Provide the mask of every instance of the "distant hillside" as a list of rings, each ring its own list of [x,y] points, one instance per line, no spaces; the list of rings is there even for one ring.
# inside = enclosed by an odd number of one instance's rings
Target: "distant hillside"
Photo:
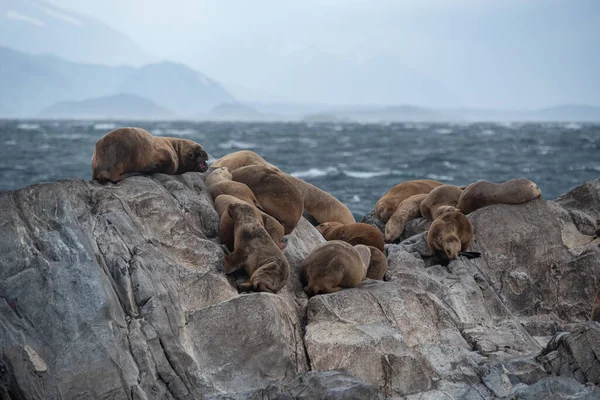
[[[65,101],[76,101],[122,93],[131,93],[153,101],[158,105],[173,111],[182,117],[192,118],[222,103],[236,101],[233,97],[210,78],[183,65],[166,62],[145,66],[140,68],[128,67],[111,67],[102,65],[73,63],[54,56],[35,56],[0,47],[0,104],[10,115],[24,117],[37,115],[43,110],[57,103]]]
[[[80,119],[87,118],[120,119],[124,118],[149,119],[172,119],[176,117],[176,114],[161,107],[151,101],[136,95],[126,94],[118,94],[109,96],[88,99],[81,101],[67,101],[58,103],[43,110],[38,116],[42,118],[67,118]]]
[[[207,119],[212,120],[244,121],[264,121],[270,119],[268,117],[247,105],[239,103],[225,103],[227,104],[222,104],[212,109],[206,116]]]
[[[1,0],[0,5],[0,46],[7,46],[27,53],[38,54],[53,54],[77,62],[98,63],[108,65],[129,65],[138,66],[157,60],[128,37],[122,33],[114,30],[100,22],[89,17],[78,15],[39,0]]]
[[[533,115],[545,121],[549,120],[560,121],[577,121],[579,122],[590,121],[600,122],[600,107],[585,105],[560,105],[552,107],[545,108],[538,111]]]
[[[439,112],[421,107],[403,105],[401,106],[393,106],[371,107],[359,106],[348,108],[327,111],[323,113],[311,114],[306,116],[303,120],[310,121],[345,121],[368,122],[389,122],[412,121],[443,121],[447,118]]]

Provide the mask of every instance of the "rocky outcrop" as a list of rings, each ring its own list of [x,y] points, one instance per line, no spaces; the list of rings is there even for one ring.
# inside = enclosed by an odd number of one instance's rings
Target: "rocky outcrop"
[[[597,397],[598,390],[585,384],[599,384],[600,324],[588,320],[600,274],[600,239],[594,238],[594,223],[600,216],[600,180],[589,182],[552,202],[537,200],[526,204],[488,206],[468,215],[474,227],[473,250],[483,253],[481,258],[454,260],[444,267],[425,246],[427,223],[417,220],[406,228],[412,236],[387,248],[389,281],[366,280],[358,288],[307,298],[298,277],[299,264],[323,238],[304,218],[288,238],[285,253],[292,270],[287,286],[277,294],[236,292],[236,281],[245,279],[244,275],[226,276],[223,272],[223,250],[218,242],[218,217],[200,173],[178,175],[133,176],[115,185],[72,180],[37,185],[0,195],[0,399],[106,398],[117,399],[285,399],[396,398],[419,399],[462,398],[543,398],[547,395]]]

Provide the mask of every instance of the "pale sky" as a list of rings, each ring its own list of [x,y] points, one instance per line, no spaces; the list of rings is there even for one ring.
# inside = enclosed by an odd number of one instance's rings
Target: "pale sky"
[[[388,104],[409,103],[428,106],[464,106],[484,108],[532,108],[564,103],[584,103],[600,105],[600,2],[595,0],[403,0],[86,0],[51,0],[54,5],[95,18],[124,33],[157,58],[182,62],[205,73],[226,85],[239,86],[290,100],[339,104]]]

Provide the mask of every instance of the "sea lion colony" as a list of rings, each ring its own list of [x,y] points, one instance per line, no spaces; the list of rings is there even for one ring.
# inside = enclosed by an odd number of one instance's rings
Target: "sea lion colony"
[[[389,189],[377,202],[375,208],[377,217],[385,223],[385,235],[373,226],[356,222],[349,209],[340,201],[323,190],[285,173],[252,151],[239,151],[224,156],[208,167],[208,155],[201,145],[189,140],[157,137],[140,128],[119,128],[107,134],[96,143],[92,161],[93,179],[103,183],[108,181],[116,183],[130,175],[155,173],[180,174],[191,171],[204,173],[205,180],[221,220],[219,239],[229,254],[225,256],[225,273],[244,270],[250,279],[237,287],[241,291],[265,291],[275,293],[284,288],[290,274],[290,266],[282,251],[285,246],[284,236],[291,233],[304,213],[312,217],[313,223],[326,240],[307,256],[300,267],[300,278],[308,295],[324,294],[359,285],[363,279],[383,279],[388,267],[383,244],[397,242],[410,219],[423,217],[432,221],[427,237],[427,245],[431,250],[440,252],[445,259],[454,259],[462,255],[473,258],[475,253],[467,252],[472,239],[472,227],[466,215],[480,208],[495,204],[521,204],[541,197],[541,192],[535,183],[525,179],[515,179],[499,184],[483,181],[460,187],[429,180],[413,180],[400,183]],[[600,322],[600,288],[591,318]]]

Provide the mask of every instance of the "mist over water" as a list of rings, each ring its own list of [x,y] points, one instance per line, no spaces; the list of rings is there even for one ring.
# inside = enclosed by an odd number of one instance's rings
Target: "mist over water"
[[[109,131],[121,126],[137,126],[148,130],[155,135],[187,138],[200,143],[215,158],[243,149],[253,150],[278,167],[327,191],[345,203],[358,218],[371,210],[379,197],[395,184],[412,179],[433,179],[455,185],[465,185],[478,180],[500,182],[519,177],[531,179],[539,185],[544,199],[552,199],[587,180],[600,177],[600,124],[553,123],[549,124],[497,124],[483,123],[461,124],[406,123],[386,124],[286,123],[195,123],[191,122],[19,121],[2,120],[0,124],[0,190],[13,190],[32,184],[66,178],[91,179],[91,157],[96,141]]]

